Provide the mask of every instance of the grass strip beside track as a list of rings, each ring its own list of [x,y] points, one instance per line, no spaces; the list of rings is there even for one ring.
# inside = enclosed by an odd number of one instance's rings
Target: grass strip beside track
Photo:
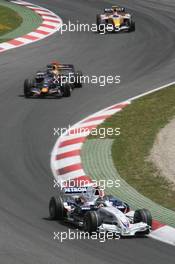
[[[20,37],[29,33],[36,30],[36,28],[38,28],[42,22],[42,20],[41,16],[31,10],[30,9],[20,5],[14,4],[14,3],[2,0],[0,0],[0,9],[1,11],[1,7],[6,8],[7,8],[16,14],[21,18],[21,23],[17,25],[19,26],[13,28],[13,29],[6,32],[5,31],[1,34],[0,35],[0,43],[8,41],[15,38]],[[14,21],[14,17],[12,18],[11,19],[8,12],[5,16],[9,16],[8,20],[11,21],[13,20]],[[16,23],[16,22],[11,22],[14,23],[14,27]],[[1,22],[0,22],[1,25],[3,23]],[[0,15],[0,19],[1,21],[1,17]]]
[[[107,187],[105,189],[106,193],[115,195],[130,205],[132,209],[145,208],[149,208],[152,214],[153,218],[161,222],[169,225],[175,228],[175,212],[162,206],[157,204],[149,199],[138,192],[125,181],[119,174],[117,170],[114,165],[111,152],[112,146],[114,139],[92,139],[86,141],[83,145],[82,151],[81,152],[81,156],[83,165],[86,175],[90,175],[94,182],[96,182],[101,186]],[[116,185],[116,180],[120,180],[120,186]]]
[[[23,20],[21,16],[16,12],[10,8],[0,5],[0,37],[5,34],[12,31],[21,25],[21,24]]]
[[[114,115],[103,123],[100,127],[106,128],[111,127],[113,128],[120,127],[121,131],[121,135],[117,137],[115,136],[106,136],[114,140],[112,146],[112,156],[114,164],[118,172],[126,182],[138,191],[138,192],[147,197],[156,203],[170,209],[175,210],[175,191],[173,190],[171,182],[164,178],[151,162],[148,159],[152,147],[157,134],[175,115],[175,85],[167,88],[141,98],[136,100],[122,111]],[[94,136],[90,136],[89,139],[95,138]]]

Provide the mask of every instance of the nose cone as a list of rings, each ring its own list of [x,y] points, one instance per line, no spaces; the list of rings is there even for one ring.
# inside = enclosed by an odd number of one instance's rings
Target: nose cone
[[[113,22],[115,27],[119,27],[121,24],[121,22],[120,17],[113,17]]]

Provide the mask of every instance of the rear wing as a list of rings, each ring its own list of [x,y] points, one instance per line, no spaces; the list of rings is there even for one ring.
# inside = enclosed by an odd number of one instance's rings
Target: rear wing
[[[61,64],[60,66],[59,64],[59,69],[64,70],[70,70],[68,69],[73,70],[74,70],[74,66],[70,64]]]
[[[66,194],[71,195],[69,194],[73,195],[76,195],[83,194],[87,192],[88,187],[65,187],[61,190],[65,193],[63,194]]]
[[[102,190],[101,188],[94,183],[93,182],[87,175],[85,180],[81,179],[81,177],[76,179],[77,178],[73,179],[65,180],[65,176],[63,176],[59,175],[58,177],[54,179],[54,188],[57,187],[58,187],[59,191],[63,193],[64,195],[79,196],[82,194],[91,195],[95,195],[99,196]]]
[[[114,11],[121,12],[125,12],[125,8],[123,7],[118,7],[114,6],[111,8],[106,8],[104,9],[104,13],[113,13]]]
[[[113,9],[111,8],[105,8],[104,11],[104,13],[113,13]]]
[[[62,190],[62,191],[64,194],[65,195],[70,196],[68,195],[75,196],[79,196],[83,195],[85,197],[89,198],[102,196],[104,195],[104,191],[99,188],[100,187],[95,187],[91,185],[92,186],[78,187],[64,187]]]

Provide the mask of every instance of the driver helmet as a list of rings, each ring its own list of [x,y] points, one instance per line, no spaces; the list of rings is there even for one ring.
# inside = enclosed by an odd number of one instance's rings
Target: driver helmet
[[[59,75],[60,74],[59,65],[60,65],[59,62],[55,61],[54,61],[51,63],[52,67],[52,73],[55,75]]]
[[[118,7],[116,6],[112,6],[112,8],[113,12],[117,12],[118,11]]]
[[[95,195],[99,196],[99,197],[103,198],[105,194],[104,189],[103,190],[100,186],[96,186],[95,189]]]

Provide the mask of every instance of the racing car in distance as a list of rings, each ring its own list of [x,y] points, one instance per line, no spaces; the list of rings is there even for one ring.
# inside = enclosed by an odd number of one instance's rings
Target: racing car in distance
[[[93,188],[89,191],[88,189],[82,194],[75,195],[75,188],[65,188],[64,193],[60,193],[57,197],[51,197],[49,205],[50,220],[57,220],[74,224],[85,231],[91,234],[94,232],[100,233],[101,232],[110,232],[114,234],[114,236],[117,235],[124,237],[141,235],[145,235],[150,233],[152,224],[152,217],[150,212],[146,209],[139,209],[135,211],[131,211],[129,205],[116,197],[111,195],[104,195],[103,197],[99,197],[98,190]],[[74,189],[71,192],[70,189]]]
[[[24,82],[24,95],[26,98],[33,97],[43,97],[48,96],[63,97],[67,97],[71,96],[71,92],[74,88],[78,87],[82,87],[81,79],[82,73],[79,71],[76,72],[73,65],[67,64],[60,64],[56,62],[54,62],[48,65],[47,65],[46,69],[38,72],[36,74],[32,80],[26,79]]]
[[[104,32],[119,32],[123,31],[128,32],[135,31],[135,23],[132,19],[132,18],[131,14],[127,13],[124,7],[112,6],[112,8],[108,8],[104,9],[104,13],[102,14],[98,14],[96,18],[96,22],[98,31],[99,33]]]

